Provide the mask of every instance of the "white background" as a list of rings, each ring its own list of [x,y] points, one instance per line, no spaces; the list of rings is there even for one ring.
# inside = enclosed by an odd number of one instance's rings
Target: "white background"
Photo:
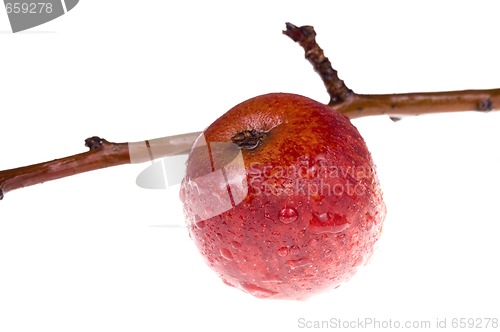
[[[298,319],[315,320],[373,318],[382,321],[429,320],[446,319],[449,328],[453,318],[500,318],[499,260],[500,114],[465,113],[408,118],[395,124],[384,116],[355,120],[376,161],[388,208],[383,236],[372,262],[341,288],[302,302],[258,299],[223,284],[205,264],[183,227],[169,228],[167,224],[182,226],[183,218],[176,186],[166,191],[143,190],[135,186],[135,178],[147,165],[123,166],[84,174],[8,193],[0,205],[0,331],[184,331],[189,330],[300,331]],[[133,141],[201,130],[235,104],[259,94],[278,91],[299,93],[324,102],[328,99],[321,82],[303,56],[303,49],[281,34],[285,22],[315,25],[319,42],[349,87],[360,93],[388,93],[500,87],[499,5],[494,2],[422,1],[409,2],[367,1],[258,1],[221,3],[214,1],[81,1],[71,12],[51,22],[22,33],[12,34],[5,11],[0,11],[0,170],[15,167],[86,151],[82,140],[95,134],[112,141]]]

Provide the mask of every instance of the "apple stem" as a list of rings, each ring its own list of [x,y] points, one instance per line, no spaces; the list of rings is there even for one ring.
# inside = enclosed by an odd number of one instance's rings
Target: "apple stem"
[[[233,136],[230,140],[234,143],[237,144],[240,149],[247,149],[249,150],[254,149],[261,143],[265,136],[265,132],[260,132],[254,129],[250,130],[245,130]]]

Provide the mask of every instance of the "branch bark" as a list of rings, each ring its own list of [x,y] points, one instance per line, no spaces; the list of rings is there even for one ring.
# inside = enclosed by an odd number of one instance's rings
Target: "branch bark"
[[[312,64],[314,69],[320,76],[330,96],[330,100],[329,104],[332,105],[346,101],[354,94],[352,90],[347,87],[344,82],[338,76],[338,72],[333,68],[329,59],[325,56],[323,51],[316,41],[316,32],[312,26],[306,26],[298,27],[291,23],[286,23],[286,29],[283,33],[299,44],[305,51],[305,58]]]
[[[200,132],[194,132],[180,135],[172,136],[137,142],[125,143],[113,143],[101,138],[94,136],[85,140],[85,144],[89,149],[89,151],[59,159],[23,167],[0,171],[0,200],[8,192],[17,189],[53,180],[86,172],[119,165],[141,163],[168,156],[188,153]]]
[[[489,90],[471,90],[440,92],[372,95],[355,94],[343,102],[331,106],[338,111],[353,119],[366,116],[383,115],[388,115],[392,118],[398,118],[404,116],[411,116],[434,113],[440,113],[470,111],[489,112],[494,110],[494,106],[500,105],[500,89],[493,89]]]
[[[330,97],[328,105],[352,119],[366,116],[383,115],[388,115],[392,118],[398,118],[402,116],[449,112],[470,111],[488,112],[494,110],[495,106],[500,104],[500,89],[482,90],[472,90],[437,92],[412,93],[400,94],[381,94],[377,95],[357,94],[347,87],[343,80],[338,77],[337,71],[332,68],[329,60],[324,55],[323,51],[315,41],[316,33],[312,26],[306,26],[298,27],[290,23],[286,23],[286,29],[283,33],[299,44],[304,49],[306,58],[311,64],[322,80]]]
[[[298,27],[290,23],[286,23],[286,30],[282,32],[303,47],[305,51],[305,56],[322,79],[330,98],[328,105],[352,119],[366,116],[387,115],[394,119],[401,116],[448,112],[471,111],[489,112],[494,110],[500,103],[500,89],[397,94],[370,95],[354,93],[339,77],[336,70],[332,68],[331,63],[315,40],[316,34],[312,26]],[[89,151],[60,159],[18,168],[0,171],[0,199],[9,191],[44,182],[103,168],[125,164],[145,162],[168,156],[187,153],[200,133],[199,132],[130,143],[112,143],[98,137],[92,137],[84,141]]]

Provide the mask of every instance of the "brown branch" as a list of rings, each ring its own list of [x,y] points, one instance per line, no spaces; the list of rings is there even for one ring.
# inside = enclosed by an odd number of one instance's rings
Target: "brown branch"
[[[355,94],[339,77],[315,40],[316,34],[312,26],[298,27],[287,22],[284,33],[298,43],[304,48],[306,56],[322,79],[330,96],[329,106],[351,118],[376,115],[388,115],[395,119],[400,116],[447,112],[468,111],[478,111],[485,112],[493,110],[495,106],[500,105],[500,89],[486,90],[472,90],[443,92],[376,95]],[[185,134],[132,143],[112,143],[98,137],[92,137],[86,140],[86,146],[91,150],[87,152],[43,163],[8,170],[0,171],[0,200],[8,191],[89,171],[123,164],[144,162],[171,155],[185,153],[190,150],[196,138],[201,133],[189,133]]]
[[[145,162],[164,157],[174,155],[185,153],[189,151],[195,139],[199,136],[199,132],[191,133],[131,143],[113,143],[95,136],[85,140],[85,144],[89,149],[89,151],[59,159],[23,167],[0,171],[0,200],[8,192],[17,189],[86,172],[119,165]]]
[[[393,119],[399,119],[400,116],[463,111],[478,111],[485,112],[492,111],[500,102],[500,89],[484,90],[473,90],[438,92],[373,95],[358,94],[349,89],[338,76],[337,71],[333,69],[330,61],[325,56],[315,39],[316,34],[312,26],[298,27],[290,23],[286,23],[286,29],[283,33],[299,44],[304,50],[307,58],[321,78],[330,97],[328,105],[352,119],[366,116],[381,115],[388,115]]]
[[[488,112],[494,110],[494,106],[500,105],[500,89],[493,89],[489,90],[471,90],[439,92],[396,94],[376,95],[372,95],[354,94],[347,100],[339,104],[332,106],[338,111],[346,115],[351,119],[368,116],[379,115],[388,115],[392,118],[398,118],[402,116],[419,115],[435,113],[440,113],[470,111]]]
[[[320,76],[323,81],[328,93],[330,97],[330,105],[343,102],[353,95],[353,91],[349,89],[339,77],[337,71],[333,69],[331,63],[317,43],[315,39],[316,33],[312,26],[306,26],[298,27],[290,23],[286,23],[286,29],[282,32],[304,48],[306,59],[313,65],[314,69]]]
[[[0,200],[9,191],[20,188],[85,172],[102,168],[129,163],[130,161],[127,143],[111,143],[103,139],[96,137],[92,137],[85,140],[85,145],[91,149],[87,152],[51,161],[18,168],[6,170],[0,172]]]

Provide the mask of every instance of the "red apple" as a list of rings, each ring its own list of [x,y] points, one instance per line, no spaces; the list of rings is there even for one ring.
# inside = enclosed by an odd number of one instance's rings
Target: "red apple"
[[[218,273],[225,283],[259,297],[303,299],[322,291],[337,287],[352,277],[360,266],[367,262],[380,235],[385,214],[385,208],[373,161],[363,139],[347,117],[335,111],[330,107],[305,97],[293,94],[273,93],[252,98],[234,107],[208,127],[198,139],[188,158],[186,174],[181,186],[181,198],[190,235],[210,267]]]

